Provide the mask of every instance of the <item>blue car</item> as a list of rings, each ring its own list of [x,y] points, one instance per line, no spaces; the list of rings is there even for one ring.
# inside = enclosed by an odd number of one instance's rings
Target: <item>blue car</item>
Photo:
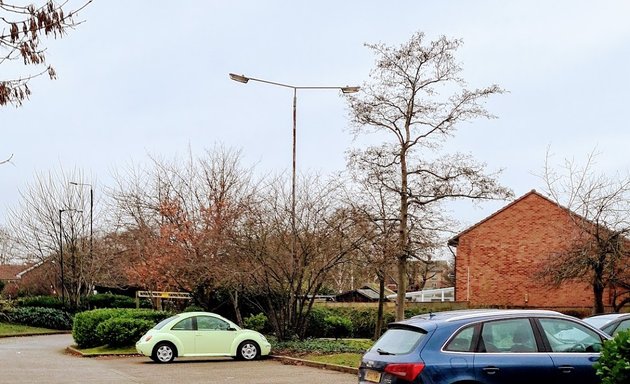
[[[552,311],[536,310],[467,310],[425,314],[391,324],[383,335],[363,357],[359,370],[359,384],[401,384],[405,383],[428,384],[593,384],[600,382],[592,365],[598,360],[604,341],[611,338],[599,330],[575,318]]]

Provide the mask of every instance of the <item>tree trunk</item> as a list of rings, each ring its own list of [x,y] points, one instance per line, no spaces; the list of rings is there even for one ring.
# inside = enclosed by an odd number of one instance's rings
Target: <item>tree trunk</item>
[[[408,246],[408,204],[407,187],[408,187],[406,159],[406,148],[403,144],[400,154],[401,170],[400,210],[399,235],[399,251],[397,267],[398,269],[398,286],[396,306],[396,321],[404,320],[404,310],[407,282],[407,268]]]
[[[383,311],[384,303],[385,279],[384,274],[378,272],[379,288],[379,300],[377,313],[377,317],[374,335],[373,336],[373,340],[377,340],[381,336],[383,323]]]
[[[593,285],[594,301],[593,314],[601,314],[605,312],[603,300],[604,285],[603,284],[600,277],[596,275]]]

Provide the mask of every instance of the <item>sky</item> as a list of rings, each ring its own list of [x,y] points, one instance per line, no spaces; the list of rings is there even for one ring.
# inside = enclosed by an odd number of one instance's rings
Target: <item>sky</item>
[[[464,69],[462,74],[471,89],[497,83],[508,92],[490,98],[485,106],[498,119],[470,121],[461,125],[456,137],[449,141],[443,151],[470,153],[493,170],[503,170],[498,180],[519,196],[533,189],[544,190],[540,176],[548,150],[557,165],[567,158],[582,161],[593,149],[599,152],[597,167],[603,173],[628,172],[630,135],[626,118],[630,96],[630,1],[534,0],[494,1],[406,0],[388,2],[371,0],[267,1],[243,0],[218,1],[96,0],[75,18],[84,22],[62,39],[46,41],[49,63],[57,70],[57,81],[41,77],[30,82],[31,98],[20,107],[0,107],[0,159],[13,155],[11,164],[0,165],[0,226],[6,222],[8,210],[19,203],[20,195],[39,173],[81,169],[93,182],[97,200],[112,183],[112,175],[119,169],[146,162],[149,155],[173,159],[189,151],[199,155],[218,144],[242,151],[244,164],[255,165],[259,173],[289,171],[291,164],[291,90],[260,83],[240,84],[229,79],[228,72],[298,86],[333,86],[360,85],[367,80],[375,58],[364,43],[402,44],[420,30],[431,40],[443,36],[464,39],[457,57]],[[337,91],[298,91],[297,112],[297,172],[333,173],[344,169],[346,150],[366,143],[350,136],[347,104]],[[482,203],[476,207],[464,200],[448,208],[464,229],[491,214],[507,202]],[[8,78],[23,70],[2,64],[0,78]]]

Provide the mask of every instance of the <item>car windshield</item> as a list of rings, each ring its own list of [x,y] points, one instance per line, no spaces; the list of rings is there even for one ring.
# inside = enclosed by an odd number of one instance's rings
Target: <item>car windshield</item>
[[[178,317],[179,317],[179,315],[175,315],[163,320],[156,325],[153,329],[154,329],[158,330],[162,328],[168,323],[172,320]]]
[[[371,349],[371,351],[376,352],[382,355],[393,355],[410,353],[421,339],[425,336],[426,332],[422,329],[400,328],[393,328],[386,331],[383,335],[374,345]]]
[[[605,316],[596,316],[583,319],[583,321],[584,321],[591,325],[595,327],[600,328],[609,322],[613,320],[619,316],[609,316],[603,315]]]

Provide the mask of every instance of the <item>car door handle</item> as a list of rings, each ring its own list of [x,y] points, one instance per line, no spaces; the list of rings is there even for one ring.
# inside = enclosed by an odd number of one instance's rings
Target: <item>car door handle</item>
[[[483,371],[489,375],[493,375],[496,374],[499,370],[499,368],[490,366],[491,367],[486,367],[482,369]]]
[[[558,369],[563,373],[568,374],[573,372],[574,371],[574,367],[572,366],[559,366]]]

